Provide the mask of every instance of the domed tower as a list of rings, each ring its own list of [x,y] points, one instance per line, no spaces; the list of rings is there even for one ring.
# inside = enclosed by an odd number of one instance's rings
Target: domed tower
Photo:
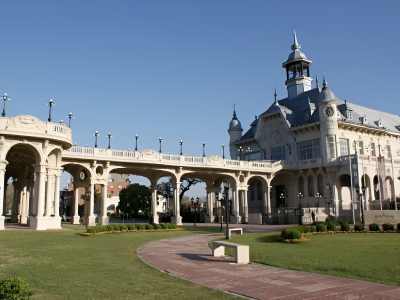
[[[240,121],[238,120],[235,108],[234,107],[233,115],[231,121],[230,120],[228,132],[230,137],[230,143],[229,147],[230,151],[230,155],[231,159],[237,159],[238,157],[238,150],[235,144],[235,142],[239,141],[242,135],[242,129]]]
[[[296,32],[293,32],[293,43],[291,47],[292,51],[289,55],[288,58],[282,65],[286,70],[287,79],[285,83],[287,87],[288,95],[288,99],[293,98],[311,89],[312,79],[310,76],[310,66],[312,62],[301,50],[301,46],[298,42]]]
[[[337,156],[337,138],[338,126],[337,113],[336,96],[328,86],[326,81],[324,78],[322,88],[319,99],[319,110],[320,128],[322,159],[326,162],[334,161]]]

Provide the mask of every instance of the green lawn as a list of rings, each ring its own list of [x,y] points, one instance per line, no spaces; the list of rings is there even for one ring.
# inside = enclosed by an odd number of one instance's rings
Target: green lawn
[[[362,279],[390,284],[400,285],[400,234],[392,233],[381,234],[371,233],[338,234],[332,235],[313,235],[310,241],[297,244],[290,244],[279,242],[279,234],[275,233],[258,233],[256,234],[249,234],[233,238],[232,241],[250,245],[251,260],[260,263],[286,268]]]
[[[78,231],[70,228],[62,231],[46,232],[39,232],[24,230],[0,232],[0,278],[10,275],[17,275],[27,280],[34,290],[34,299],[183,299],[232,299],[228,296],[178,279],[153,269],[141,262],[136,255],[136,249],[145,242],[152,240],[189,234],[185,231],[175,232],[154,232],[107,234],[91,237],[78,236]]]

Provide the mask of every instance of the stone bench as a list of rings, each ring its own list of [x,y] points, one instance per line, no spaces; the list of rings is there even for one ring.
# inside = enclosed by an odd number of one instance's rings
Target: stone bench
[[[212,255],[215,257],[224,257],[225,255],[225,248],[229,248],[233,249],[234,253],[235,262],[238,264],[247,264],[250,262],[249,255],[249,246],[247,245],[242,245],[230,242],[224,241],[213,241],[209,243],[209,246],[212,251]]]
[[[232,235],[233,232],[237,232],[241,235],[243,235],[243,228],[229,228],[228,231],[228,238],[230,239]]]

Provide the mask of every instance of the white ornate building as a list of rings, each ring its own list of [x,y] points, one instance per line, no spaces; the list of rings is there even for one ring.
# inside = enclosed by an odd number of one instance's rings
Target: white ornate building
[[[251,123],[250,128],[244,134],[235,110],[228,130],[230,138],[230,153],[232,159],[251,160],[279,160],[284,162],[284,169],[275,175],[272,181],[271,199],[272,211],[271,222],[295,222],[300,219],[304,222],[309,222],[313,219],[322,220],[331,215],[357,221],[364,217],[369,221],[377,221],[385,209],[385,218],[393,218],[400,222],[397,211],[400,206],[398,198],[400,194],[400,117],[394,114],[375,110],[341,99],[334,94],[325,80],[320,88],[317,81],[313,88],[310,73],[311,61],[301,50],[295,33],[291,51],[282,65],[286,72],[287,98],[277,99],[276,91],[271,106]],[[249,186],[249,218],[259,212],[260,193],[258,191],[262,185],[253,184]]]

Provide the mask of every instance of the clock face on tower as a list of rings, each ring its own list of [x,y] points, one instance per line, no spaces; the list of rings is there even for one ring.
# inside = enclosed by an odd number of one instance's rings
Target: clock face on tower
[[[334,109],[330,106],[328,106],[325,110],[325,115],[326,113],[327,117],[332,117],[334,114]]]

